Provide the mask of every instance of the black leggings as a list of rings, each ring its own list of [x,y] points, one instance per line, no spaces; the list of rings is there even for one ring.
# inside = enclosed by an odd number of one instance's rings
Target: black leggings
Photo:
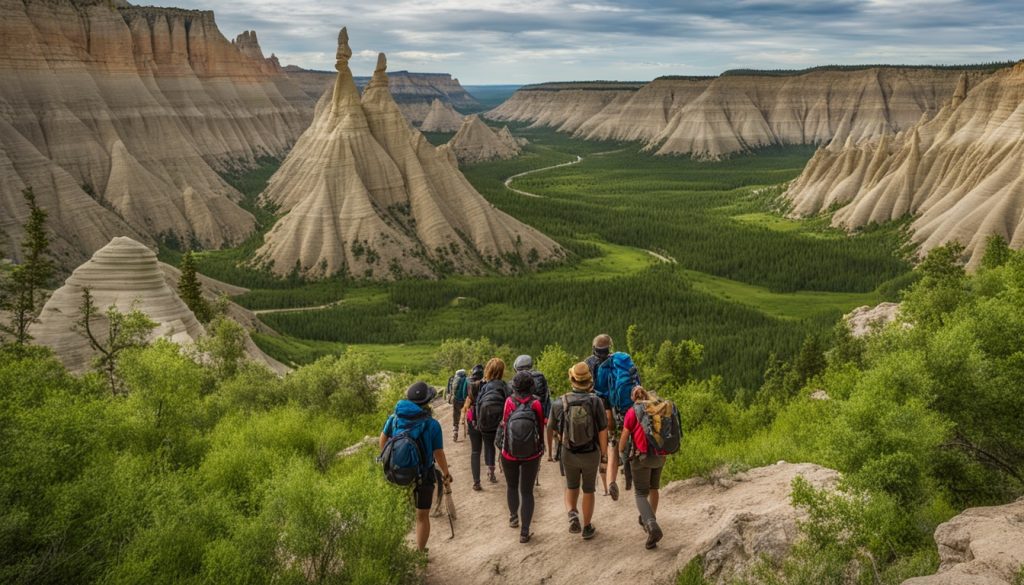
[[[520,519],[521,534],[528,535],[534,509],[534,488],[540,465],[540,457],[527,461],[510,461],[502,455],[501,462],[507,485],[507,499],[510,515],[518,515]]]
[[[483,442],[482,435],[479,431],[475,429],[474,425],[470,423],[467,428],[467,433],[471,443],[471,471],[474,484],[480,484],[480,465],[482,442]]]
[[[483,433],[475,429],[472,423],[467,427],[471,445],[471,470],[474,483],[480,483],[481,465],[481,450],[483,451],[484,461],[489,468],[495,465],[495,433]]]

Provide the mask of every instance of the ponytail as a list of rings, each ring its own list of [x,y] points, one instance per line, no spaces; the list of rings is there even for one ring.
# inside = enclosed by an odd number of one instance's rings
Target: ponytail
[[[650,400],[650,395],[646,389],[639,385],[638,385],[633,388],[631,395],[632,402],[638,402]]]

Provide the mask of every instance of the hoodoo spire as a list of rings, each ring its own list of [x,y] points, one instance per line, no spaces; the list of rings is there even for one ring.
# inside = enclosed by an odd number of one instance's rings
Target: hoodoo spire
[[[333,93],[332,113],[340,114],[343,110],[359,103],[359,93],[348,63],[352,55],[348,37],[347,28],[343,27],[339,33],[335,67],[338,72]]]

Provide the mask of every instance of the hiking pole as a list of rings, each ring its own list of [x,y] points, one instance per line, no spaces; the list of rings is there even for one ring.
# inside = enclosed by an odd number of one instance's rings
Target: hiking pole
[[[452,491],[450,485],[450,481],[445,480],[444,483],[444,497],[445,507],[449,521],[451,534],[449,540],[454,539],[455,534],[454,529],[454,521],[456,518],[456,514],[452,496]]]

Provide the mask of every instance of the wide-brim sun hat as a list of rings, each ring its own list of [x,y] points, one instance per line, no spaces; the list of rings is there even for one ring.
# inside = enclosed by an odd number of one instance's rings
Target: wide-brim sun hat
[[[434,388],[422,381],[417,381],[408,387],[406,395],[407,399],[408,400],[418,405],[423,405],[429,403],[436,395],[436,391]]]
[[[581,390],[590,390],[593,386],[593,381],[590,369],[585,362],[579,362],[569,369],[569,375],[570,383],[574,389]]]

